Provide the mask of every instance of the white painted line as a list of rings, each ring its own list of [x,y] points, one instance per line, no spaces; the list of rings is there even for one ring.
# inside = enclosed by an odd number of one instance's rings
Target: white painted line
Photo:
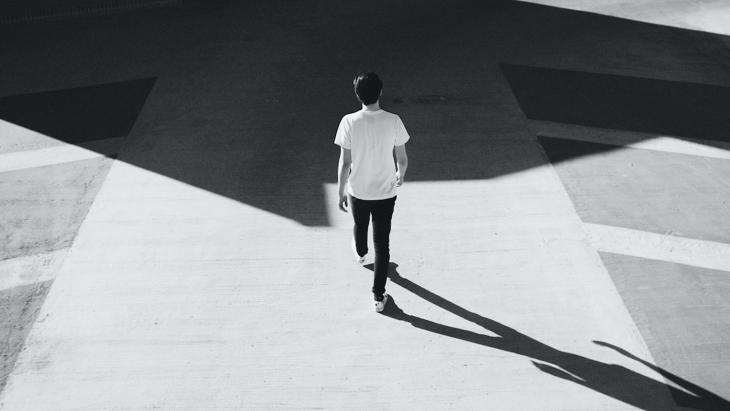
[[[628,145],[628,147],[654,150],[692,155],[698,156],[725,159],[730,159],[730,150],[726,149],[713,147],[692,141],[684,140],[672,137],[658,137]]]
[[[656,0],[638,1],[633,2],[616,0],[604,1],[566,0],[518,0],[525,2],[593,13],[636,21],[725,35],[730,35],[730,6],[726,0],[665,1]]]
[[[66,142],[4,120],[0,119],[0,172],[18,170],[57,164],[98,157],[104,155],[108,156],[117,154],[122,145],[124,137],[101,138],[76,144],[70,144]]]
[[[730,143],[724,142],[685,138],[619,130],[605,129],[544,121],[530,120],[528,125],[534,134],[544,136],[619,146],[668,152],[713,158],[730,159]]]
[[[4,120],[0,119],[0,154],[4,154],[14,152],[25,151],[51,147],[65,144],[64,142],[50,137],[38,132],[15,124]]]
[[[593,246],[600,251],[671,262],[716,270],[730,271],[730,244],[679,237],[625,228],[597,224],[585,223],[584,227],[587,238]]]
[[[33,150],[0,154],[0,172],[5,172],[38,167],[94,158],[102,156],[103,154],[74,145],[66,144],[64,145]]]

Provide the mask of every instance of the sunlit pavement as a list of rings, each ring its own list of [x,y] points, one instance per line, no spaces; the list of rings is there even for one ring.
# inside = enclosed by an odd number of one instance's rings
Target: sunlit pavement
[[[1,23],[0,142],[0,226],[4,240],[0,253],[0,355],[0,408],[9,410],[50,409],[490,409],[499,410],[730,409],[730,117],[730,67],[727,31],[730,9],[719,2],[635,2],[625,7],[614,1],[468,2],[372,2],[364,4],[322,1],[308,3],[262,2],[212,5],[194,1],[162,2],[154,7]],[[341,115],[357,109],[349,84],[355,71],[373,69],[385,79],[383,107],[401,115],[411,135],[408,176],[398,195],[391,239],[392,264],[387,290],[393,298],[383,315],[374,313],[370,302],[371,266],[355,266],[349,247],[350,216],[337,210],[335,129]]]

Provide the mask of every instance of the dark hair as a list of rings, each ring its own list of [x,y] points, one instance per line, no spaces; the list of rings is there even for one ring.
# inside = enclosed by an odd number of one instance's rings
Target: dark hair
[[[377,74],[373,72],[362,72],[357,74],[357,75],[353,81],[354,90],[357,97],[363,104],[368,105],[376,103],[379,99],[383,84]]]

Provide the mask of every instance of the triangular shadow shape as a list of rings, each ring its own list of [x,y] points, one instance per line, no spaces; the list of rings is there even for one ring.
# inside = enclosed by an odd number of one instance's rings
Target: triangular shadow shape
[[[34,93],[0,97],[0,119],[10,122],[71,144],[80,144],[95,140],[128,136],[150,92],[156,81],[155,77],[139,79]]]
[[[509,64],[500,65],[525,115],[531,119],[613,129],[713,140],[726,143],[730,142],[730,116],[727,111],[730,106],[730,88],[717,85],[664,80],[618,75]]]

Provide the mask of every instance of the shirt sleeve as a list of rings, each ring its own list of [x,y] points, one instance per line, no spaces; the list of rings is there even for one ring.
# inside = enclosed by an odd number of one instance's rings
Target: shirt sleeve
[[[395,136],[395,146],[399,146],[404,144],[409,141],[410,137],[400,117],[396,115]]]
[[[351,140],[350,127],[348,122],[344,116],[339,125],[334,141],[335,144],[340,146],[346,149],[351,149]]]

